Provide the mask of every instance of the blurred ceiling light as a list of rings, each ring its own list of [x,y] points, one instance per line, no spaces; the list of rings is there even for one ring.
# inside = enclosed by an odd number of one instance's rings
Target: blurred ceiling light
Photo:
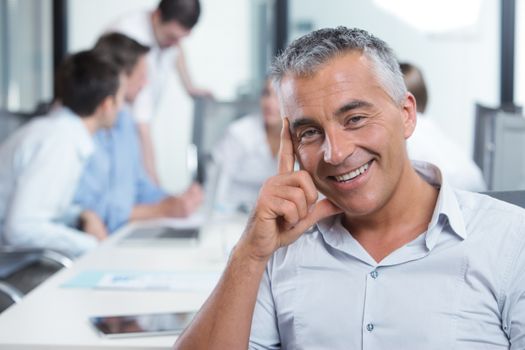
[[[396,16],[403,21],[417,29],[429,33],[439,33],[452,31],[475,25],[479,16],[482,0],[382,0],[374,0],[375,4],[380,8]]]

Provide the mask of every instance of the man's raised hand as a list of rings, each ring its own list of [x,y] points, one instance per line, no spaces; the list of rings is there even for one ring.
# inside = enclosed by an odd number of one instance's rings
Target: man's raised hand
[[[292,243],[310,227],[319,220],[342,211],[326,198],[318,202],[318,192],[310,175],[304,170],[294,171],[295,159],[292,140],[289,129],[289,122],[286,117],[283,122],[283,128],[281,134],[281,141],[278,159],[279,163],[277,175],[270,178],[266,181],[261,190],[251,219],[241,242],[247,245],[251,256],[257,259],[265,260],[278,248]]]

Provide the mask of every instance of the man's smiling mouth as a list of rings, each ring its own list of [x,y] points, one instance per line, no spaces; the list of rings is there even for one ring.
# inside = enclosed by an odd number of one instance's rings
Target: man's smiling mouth
[[[367,171],[372,161],[371,161],[345,174],[334,176],[330,176],[330,178],[334,179],[338,182],[347,182],[352,180],[359,176]]]

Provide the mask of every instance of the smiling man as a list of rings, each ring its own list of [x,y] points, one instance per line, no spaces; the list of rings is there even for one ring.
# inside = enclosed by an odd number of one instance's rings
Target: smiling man
[[[482,195],[453,189],[435,166],[428,163],[410,163],[405,143],[416,127],[416,100],[407,92],[394,54],[384,42],[362,30],[339,27],[316,31],[293,42],[274,63],[273,75],[281,100],[281,112],[286,116],[281,141],[279,174],[265,182],[247,228],[234,250],[220,282],[191,325],[174,345],[176,349],[448,349],[521,349],[525,347],[525,237],[522,233],[525,222],[525,210]],[[301,171],[293,171],[294,159],[300,163]],[[326,197],[318,201],[318,190]]]

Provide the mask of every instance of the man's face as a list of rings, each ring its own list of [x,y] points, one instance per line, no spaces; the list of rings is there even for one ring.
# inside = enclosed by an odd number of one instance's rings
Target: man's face
[[[415,126],[415,104],[412,96],[408,94],[402,107],[395,103],[377,80],[370,60],[357,51],[334,58],[319,69],[315,75],[307,78],[285,77],[281,84],[284,115],[289,118],[292,138],[297,159],[301,167],[310,173],[318,189],[335,204],[345,211],[347,217],[362,217],[373,214],[383,208],[398,189],[404,173],[409,169],[410,165],[406,155],[405,140],[412,132]]]
[[[127,87],[127,77],[124,73],[120,73],[120,82],[118,90],[114,96],[109,97],[110,102],[106,104],[105,110],[101,118],[101,126],[104,128],[110,128],[114,125],[118,113],[121,109],[124,103]]]
[[[147,64],[146,55],[142,55],[137,62],[131,73],[127,77],[127,87],[125,97],[126,102],[133,103],[139,93],[146,84],[148,76],[148,68]]]
[[[186,28],[180,24],[176,21],[168,21],[164,22],[160,20],[160,15],[159,13],[154,22],[154,28],[155,34],[158,44],[162,48],[168,48],[172,46],[177,45],[181,42],[182,39],[186,37],[190,34],[191,30]]]

